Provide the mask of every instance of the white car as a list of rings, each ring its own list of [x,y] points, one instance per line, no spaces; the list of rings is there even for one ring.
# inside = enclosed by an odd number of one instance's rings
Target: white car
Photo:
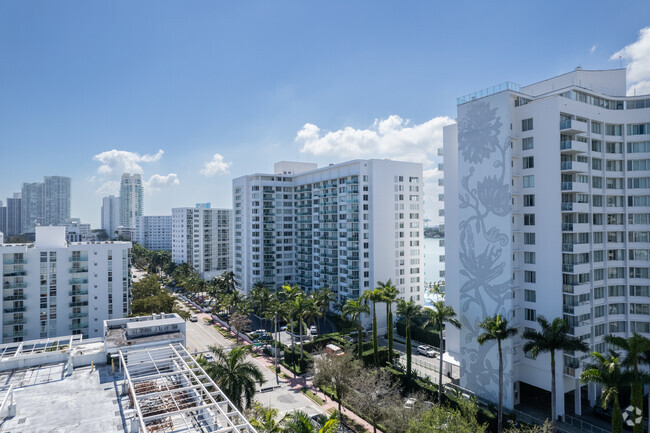
[[[315,325],[312,325],[309,330],[310,334],[312,337],[316,337],[318,335],[318,331]]]
[[[196,322],[198,321],[198,317],[196,315],[192,315],[189,319],[190,322]]]
[[[422,355],[433,358],[437,356],[438,352],[436,349],[430,346],[425,345],[421,345],[417,347],[417,352]]]

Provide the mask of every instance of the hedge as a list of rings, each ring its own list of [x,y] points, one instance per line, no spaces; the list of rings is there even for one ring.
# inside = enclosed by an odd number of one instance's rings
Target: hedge
[[[365,367],[375,367],[374,358],[374,350],[372,349],[362,352],[362,361]],[[379,358],[379,363],[380,367],[388,365],[388,348],[384,347],[380,347],[378,350]]]
[[[289,366],[294,365],[294,360],[297,368],[296,374],[302,374],[307,372],[313,365],[313,358],[307,351],[303,351],[304,353],[302,361],[300,358],[300,350],[297,346],[294,353],[289,349],[285,348],[284,353],[284,360]]]
[[[416,341],[436,347],[440,347],[440,339],[438,333],[434,331],[424,329],[417,325],[411,324],[411,339]],[[397,330],[397,334],[402,337],[406,337],[406,326],[404,322],[397,322],[396,325]]]

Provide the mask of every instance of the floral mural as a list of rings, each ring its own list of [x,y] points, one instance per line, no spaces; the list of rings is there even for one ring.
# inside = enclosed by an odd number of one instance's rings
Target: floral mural
[[[463,386],[487,398],[496,400],[498,391],[498,365],[493,344],[479,346],[475,339],[481,332],[477,324],[486,317],[498,313],[510,318],[512,297],[509,261],[510,255],[510,230],[511,198],[509,164],[510,135],[502,134],[502,124],[497,107],[492,108],[489,101],[480,100],[468,103],[458,121],[458,140],[459,158],[463,159],[459,192],[460,212],[460,243],[459,247],[460,273],[460,315],[462,323],[461,336],[461,366]],[[505,374],[504,379],[504,404],[512,406],[512,377],[507,373],[512,351],[510,342],[504,341]]]

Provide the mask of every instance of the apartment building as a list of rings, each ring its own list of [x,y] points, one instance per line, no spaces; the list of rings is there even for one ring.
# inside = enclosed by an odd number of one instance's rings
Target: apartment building
[[[165,216],[140,216],[136,218],[135,235],[134,241],[150,250],[157,250],[172,251],[172,215]]]
[[[254,174],[233,179],[234,229],[234,275],[244,292],[259,282],[274,289],[286,283],[299,285],[307,290],[328,287],[335,293],[339,302],[358,297],[366,290],[374,288],[377,281],[391,280],[398,287],[403,298],[423,302],[423,193],[422,164],[372,159],[350,161],[321,168],[314,164],[287,162],[276,163],[274,174]]]
[[[45,221],[45,194],[44,183],[40,182],[35,182],[31,183],[23,183],[21,191],[21,222],[20,233],[34,233],[35,227],[44,225]]]
[[[636,332],[650,336],[650,281],[649,277],[650,227],[650,95],[626,97],[626,70],[587,71],[580,69],[525,87],[507,83],[459,98],[457,123],[444,129],[447,302],[461,315],[462,329],[447,328],[447,347],[464,365],[460,385],[496,402],[497,391],[497,355],[494,345],[478,346],[475,338],[481,331],[476,325],[486,316],[501,313],[522,332],[527,328],[538,329],[536,319],[541,315],[550,320],[562,316],[571,326],[571,334],[587,342],[594,351],[606,352],[605,334],[627,337]],[[550,357],[544,353],[535,360],[522,350],[523,341],[518,337],[504,341],[505,373],[504,404],[510,408],[537,389],[550,390]],[[587,394],[593,403],[596,397],[595,386],[583,386],[578,380],[586,353],[557,353],[557,414],[564,414],[564,393]],[[575,412],[581,413],[580,398],[575,398]]]
[[[71,178],[62,176],[44,176],[44,225],[64,225],[70,217],[71,207]]]
[[[193,208],[172,208],[172,234],[171,243],[172,259],[175,264],[186,262],[199,272],[202,278],[208,280],[225,272],[232,271],[232,209],[211,208],[209,203],[202,203]]]
[[[135,223],[136,217],[143,215],[143,186],[140,174],[135,174],[123,173],[121,180],[119,202],[120,200],[119,210],[120,216],[119,225],[123,227],[135,227]]]
[[[36,241],[32,244],[0,244],[0,253],[2,257],[2,284],[3,306],[0,316],[2,323],[2,342],[10,342],[78,334],[87,337],[102,337],[104,320],[128,316],[131,284],[130,273],[130,242],[66,242],[66,227],[51,227],[36,227]]]
[[[7,231],[4,235],[11,236],[15,236],[20,234],[21,232],[22,217],[21,216],[21,193],[14,193],[12,198],[7,198],[7,203],[6,207],[7,211]]]
[[[120,198],[110,194],[109,196],[103,197],[101,211],[101,227],[106,233],[110,239],[114,239],[116,236],[116,231],[120,222]]]

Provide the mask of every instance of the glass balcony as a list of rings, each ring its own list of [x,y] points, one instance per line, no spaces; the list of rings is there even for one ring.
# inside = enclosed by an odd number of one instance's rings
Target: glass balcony
[[[87,284],[88,282],[88,278],[72,278],[69,280],[69,284]]]
[[[73,256],[69,258],[69,262],[73,262],[88,261],[88,257],[87,255],[84,255],[80,256]]]
[[[588,131],[586,122],[579,121],[572,119],[565,120],[560,121],[560,130],[564,133],[574,134],[585,133]]]
[[[26,319],[24,318],[16,318],[2,322],[4,326],[9,326],[19,324],[24,324],[26,323]]]
[[[88,317],[88,313],[86,312],[82,312],[78,313],[70,313],[69,316],[70,319],[76,319]]]
[[[28,260],[24,259],[5,259],[3,262],[4,265],[21,264],[26,264]]]
[[[16,307],[4,308],[4,313],[11,313],[24,312],[26,311],[26,307],[24,306],[20,307]]]
[[[13,295],[5,296],[3,297],[3,301],[9,301],[24,300],[26,299],[26,295],[24,294],[20,294],[22,295]]]

